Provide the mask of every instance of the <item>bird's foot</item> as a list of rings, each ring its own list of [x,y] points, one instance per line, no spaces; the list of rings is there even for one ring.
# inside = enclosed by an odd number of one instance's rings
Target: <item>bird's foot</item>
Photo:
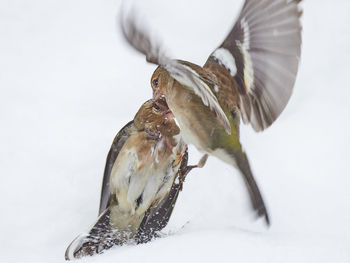
[[[204,154],[196,165],[190,165],[186,167],[183,171],[181,171],[179,178],[181,186],[181,191],[182,189],[182,185],[184,182],[187,175],[192,169],[197,168],[201,168],[205,165],[208,158],[208,154]]]

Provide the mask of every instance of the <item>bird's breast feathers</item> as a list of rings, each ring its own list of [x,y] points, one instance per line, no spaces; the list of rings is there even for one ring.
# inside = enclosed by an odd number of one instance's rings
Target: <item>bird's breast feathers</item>
[[[137,143],[133,142],[135,138],[130,138],[123,147],[112,169],[111,180],[111,193],[116,195],[120,209],[127,213],[131,214],[138,213],[136,214],[144,213],[152,203],[162,198],[170,189],[180,165],[181,161],[177,166],[173,167],[173,164],[181,153],[183,147],[180,142],[174,147],[170,148],[169,144],[164,137],[158,141],[143,141]],[[134,136],[141,136],[139,134]],[[178,140],[179,136],[176,139]]]

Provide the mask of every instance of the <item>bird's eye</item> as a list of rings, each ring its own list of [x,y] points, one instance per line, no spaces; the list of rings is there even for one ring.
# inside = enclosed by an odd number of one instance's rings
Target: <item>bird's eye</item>
[[[158,111],[160,110],[160,107],[155,103],[154,102],[153,107],[154,109]]]
[[[158,85],[158,78],[154,78],[156,79],[153,79],[153,84],[156,88]]]

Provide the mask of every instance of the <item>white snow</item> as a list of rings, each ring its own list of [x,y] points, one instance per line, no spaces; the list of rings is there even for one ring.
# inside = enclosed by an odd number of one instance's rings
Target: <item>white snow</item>
[[[11,0],[0,2],[0,163],[1,170],[0,199],[1,208],[0,231],[1,262],[64,262],[64,252],[69,243],[79,234],[85,231],[97,218],[100,190],[105,159],[115,134],[133,117],[141,104],[151,97],[150,77],[155,67],[145,63],[145,59],[123,42],[116,23],[121,1],[113,0],[59,0]],[[350,262],[350,182],[349,161],[350,135],[350,92],[348,80],[350,60],[350,1],[307,0],[303,5],[303,49],[299,74],[291,101],[275,124],[265,132],[257,134],[248,126],[241,126],[242,142],[248,154],[256,177],[262,190],[272,217],[272,226],[268,230],[261,221],[254,221],[249,210],[247,192],[236,170],[210,157],[205,168],[190,172],[164,237],[144,245],[115,248],[102,255],[84,259],[79,262],[270,262],[306,262]],[[135,3],[176,57],[202,65],[208,56],[221,43],[236,17],[242,1],[224,0],[179,0],[171,2],[159,0],[135,1]],[[196,163],[201,155],[191,147],[191,163]]]

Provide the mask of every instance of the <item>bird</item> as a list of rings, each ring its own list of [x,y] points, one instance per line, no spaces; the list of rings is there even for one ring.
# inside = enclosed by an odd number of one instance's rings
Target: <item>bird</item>
[[[301,0],[245,0],[235,23],[221,45],[212,52],[203,66],[182,60],[173,59],[167,56],[164,46],[151,35],[144,22],[140,23],[135,12],[122,12],[120,22],[121,31],[128,44],[139,52],[146,56],[146,62],[158,65],[151,78],[151,85],[153,92],[153,99],[164,98],[179,124],[182,136],[186,144],[192,144],[201,152],[214,156],[238,169],[246,184],[250,197],[252,209],[257,218],[263,217],[267,225],[270,225],[270,217],[259,187],[255,179],[247,156],[240,142],[240,123],[249,124],[257,132],[261,132],[271,126],[279,116],[286,106],[291,96],[294,87],[300,60],[302,39],[301,34],[302,29],[300,19],[302,13],[300,5]]]
[[[107,157],[102,185],[98,219],[89,231],[80,235],[70,243],[66,251],[65,256],[66,260],[70,260],[101,253],[108,249],[117,245],[122,245],[129,242],[134,243],[145,243],[157,236],[157,232],[167,225],[186,175],[194,168],[204,166],[207,156],[203,156],[197,165],[187,165],[188,159],[187,146],[181,138],[179,128],[176,123],[164,100],[160,99],[156,102],[151,99],[145,102],[140,108],[132,121],[126,124],[115,137]]]

